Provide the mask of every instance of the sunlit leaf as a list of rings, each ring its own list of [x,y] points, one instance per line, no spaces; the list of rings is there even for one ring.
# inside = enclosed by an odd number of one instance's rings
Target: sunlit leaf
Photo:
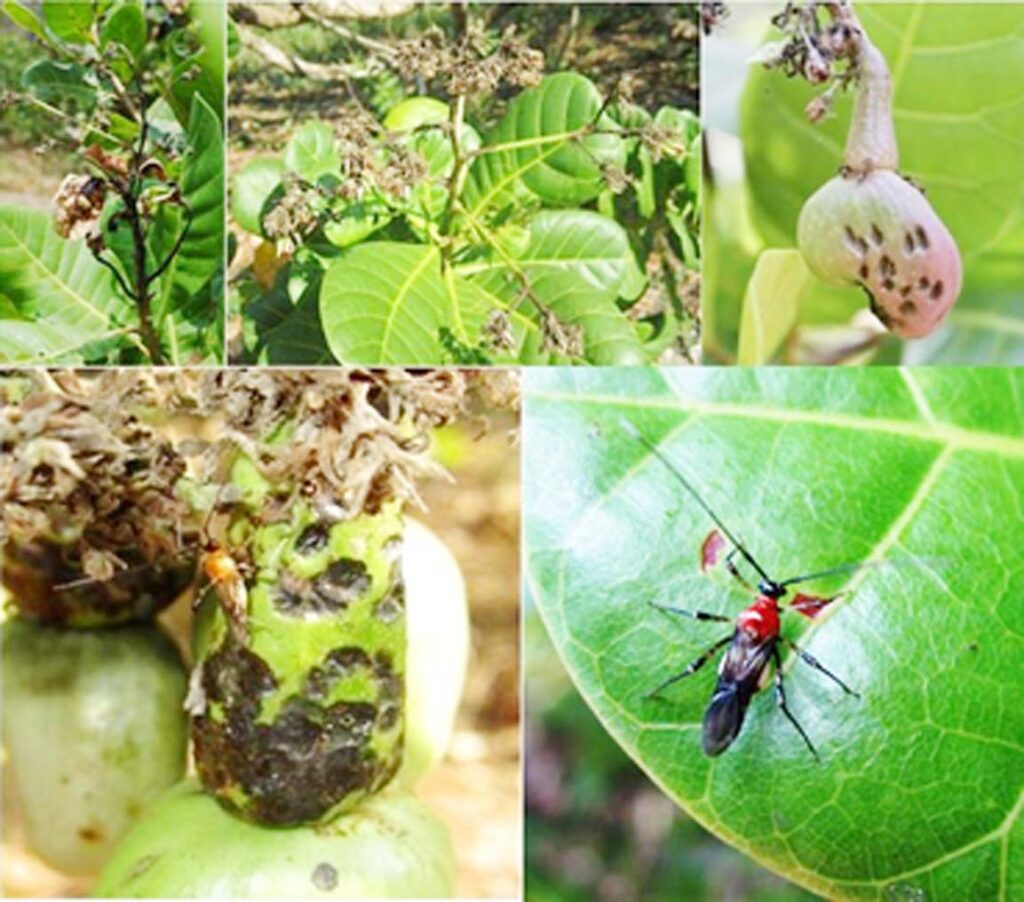
[[[778,873],[831,899],[1011,899],[1024,882],[1020,819],[1024,759],[1024,581],[1024,374],[1009,369],[734,369],[724,370],[535,370],[524,373],[524,476],[526,580],[561,656],[584,697],[613,736],[659,786],[707,828]],[[843,595],[815,620],[784,614],[783,631],[862,694],[859,701],[783,650],[789,704],[821,754],[817,763],[767,691],[753,697],[745,725],[734,745],[716,759],[701,754],[699,725],[716,677],[713,665],[666,690],[662,700],[645,697],[659,682],[680,671],[732,626],[697,622],[655,610],[654,603],[735,616],[752,599],[726,572],[700,573],[700,548],[715,524],[657,458],[622,427],[627,419],[681,470],[776,580],[844,563],[884,559],[891,564],[808,582],[801,592]]]

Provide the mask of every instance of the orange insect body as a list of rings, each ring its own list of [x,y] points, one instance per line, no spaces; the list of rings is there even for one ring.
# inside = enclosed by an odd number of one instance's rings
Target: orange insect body
[[[225,550],[213,547],[202,555],[201,565],[203,572],[213,587],[226,616],[230,627],[239,641],[244,642],[247,637],[247,617],[248,599],[245,581],[236,561]]]
[[[216,584],[242,578],[235,560],[228,553],[221,549],[217,549],[205,553],[202,560],[203,570],[210,582]]]

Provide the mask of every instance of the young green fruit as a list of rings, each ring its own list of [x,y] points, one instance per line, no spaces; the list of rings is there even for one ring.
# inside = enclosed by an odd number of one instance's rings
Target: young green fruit
[[[186,680],[182,662],[171,642],[153,625],[81,631],[41,626],[16,618],[2,625],[3,679],[3,738],[12,797],[5,801],[17,810],[31,849],[51,865],[70,874],[95,874],[110,856],[118,840],[132,826],[147,805],[184,775],[186,759],[187,723],[182,709]]]
[[[384,503],[377,512],[330,523],[304,501],[292,501],[286,518],[263,524],[258,513],[274,503],[270,486],[250,485],[229,526],[228,551],[244,557],[245,586],[226,611],[217,586],[211,587],[199,611],[196,627],[196,663],[188,699],[197,771],[205,787],[238,816],[264,824],[288,825],[329,821],[389,783],[401,765],[403,743],[406,631],[400,562],[402,523],[398,502]],[[234,483],[254,479],[250,465],[235,466]]]
[[[410,794],[387,791],[368,800],[355,811],[321,826],[271,829],[242,821],[226,811],[189,779],[166,794],[123,841],[94,888],[93,896],[104,898],[446,898],[454,894],[455,866],[451,841],[445,826]]]
[[[407,519],[403,538],[402,573],[406,588],[406,613],[408,628],[406,732],[403,762],[396,778],[397,785],[410,789],[443,758],[449,744],[462,694],[469,654],[470,631],[465,584],[458,564],[449,548],[436,534],[420,523]]]
[[[884,57],[861,31],[859,52],[860,84],[841,171],[806,201],[797,223],[797,244],[811,271],[830,284],[858,284],[866,290],[872,310],[885,326],[901,338],[921,338],[931,333],[946,316],[960,294],[962,267],[957,244],[921,190],[898,173],[898,151],[893,124],[891,79]]]

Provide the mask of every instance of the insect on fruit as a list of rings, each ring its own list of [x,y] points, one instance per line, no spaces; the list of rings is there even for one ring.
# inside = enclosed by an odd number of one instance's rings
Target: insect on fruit
[[[647,695],[654,698],[669,686],[697,672],[722,649],[727,647],[720,664],[716,684],[702,723],[702,749],[707,756],[717,756],[726,750],[738,737],[752,697],[766,685],[770,664],[774,665],[774,692],[777,705],[799,734],[816,760],[820,758],[812,742],[788,707],[781,664],[780,643],[788,646],[802,661],[826,676],[850,696],[861,697],[814,657],[781,633],[780,614],[788,608],[813,619],[840,595],[820,596],[796,593],[785,607],[780,604],[793,586],[834,575],[854,571],[872,563],[852,563],[779,581],[773,579],[744,545],[716,514],[674,464],[630,423],[623,419],[622,426],[657,457],[717,525],[701,545],[701,570],[706,570],[723,560],[727,571],[756,599],[734,619],[717,614],[651,603],[658,610],[699,620],[734,623],[733,631],[720,639],[684,669],[666,679]],[[756,588],[740,573],[735,561],[737,554],[756,571],[759,580]],[[722,553],[729,544],[733,547],[722,559]]]

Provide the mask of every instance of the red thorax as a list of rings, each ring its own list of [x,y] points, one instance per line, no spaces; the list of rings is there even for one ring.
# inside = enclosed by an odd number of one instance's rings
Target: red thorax
[[[762,595],[739,615],[737,619],[738,628],[754,638],[761,641],[778,636],[780,629],[779,613],[777,599]]]

